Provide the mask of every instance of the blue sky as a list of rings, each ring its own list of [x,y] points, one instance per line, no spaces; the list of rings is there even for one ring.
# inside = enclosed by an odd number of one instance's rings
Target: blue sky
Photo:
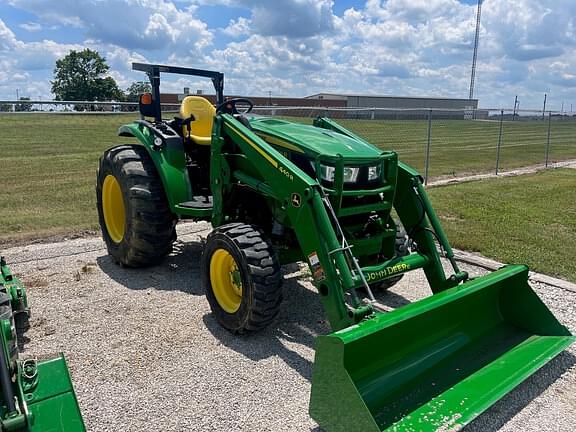
[[[150,62],[213,69],[226,73],[226,93],[252,95],[302,96],[320,92],[447,97],[467,97],[474,35],[476,0],[96,0],[5,0],[0,3],[0,99],[13,99],[17,95],[46,99],[51,98],[50,87],[55,61],[73,49],[80,50],[86,47],[97,50],[106,58],[111,68],[110,72],[122,89],[145,76],[130,70],[131,61]],[[511,107],[517,94],[522,108],[541,107],[544,92],[548,94],[549,108],[559,110],[563,101],[566,111],[576,102],[576,0],[484,0],[483,7],[476,91],[482,107]],[[178,92],[184,87],[209,90],[210,82],[176,79],[166,82],[163,90]]]

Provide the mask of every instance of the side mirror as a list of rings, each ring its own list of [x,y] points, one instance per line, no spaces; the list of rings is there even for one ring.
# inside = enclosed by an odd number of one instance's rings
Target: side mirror
[[[159,117],[159,113],[157,113],[157,105],[154,100],[151,93],[142,93],[139,98],[139,110],[142,116],[147,117],[154,117],[155,119]]]

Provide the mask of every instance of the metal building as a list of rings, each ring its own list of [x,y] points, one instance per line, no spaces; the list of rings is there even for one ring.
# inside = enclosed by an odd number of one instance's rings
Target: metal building
[[[367,95],[356,95],[325,93],[318,93],[305,98],[328,101],[337,100],[346,102],[346,107],[353,108],[383,108],[392,111],[388,112],[380,112],[376,111],[375,116],[381,118],[395,117],[400,118],[418,118],[427,115],[428,110],[432,109],[434,117],[451,118],[465,118],[471,115],[478,107],[478,99],[472,99],[443,98],[433,97],[406,97]]]

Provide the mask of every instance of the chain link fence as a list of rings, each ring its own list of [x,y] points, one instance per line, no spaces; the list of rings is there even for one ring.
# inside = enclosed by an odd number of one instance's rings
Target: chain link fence
[[[499,109],[460,110],[438,109],[384,109],[380,108],[340,109],[270,107],[258,107],[255,112],[262,115],[272,115],[310,124],[315,116],[325,116],[335,119],[361,137],[383,149],[397,151],[401,160],[420,170],[427,180],[431,178],[453,177],[492,172],[496,173],[527,166],[537,165],[554,166],[576,158],[576,116],[552,112],[529,110],[516,111]]]
[[[288,120],[310,124],[316,116],[324,116],[334,119],[369,142],[383,149],[396,151],[402,161],[419,170],[426,179],[453,177],[492,172],[496,173],[532,165],[554,166],[576,158],[576,116],[558,113],[526,110],[516,111],[496,109],[462,110],[436,109],[331,108],[309,107],[273,107],[254,107],[254,114],[284,118]],[[39,154],[58,152],[65,156],[79,153],[98,155],[106,148],[122,141],[116,135],[117,127],[134,120],[138,104],[126,103],[30,101],[27,112],[11,112],[19,102],[15,101],[0,101],[0,150],[25,145],[32,153]],[[164,105],[165,117],[177,115],[179,105]]]

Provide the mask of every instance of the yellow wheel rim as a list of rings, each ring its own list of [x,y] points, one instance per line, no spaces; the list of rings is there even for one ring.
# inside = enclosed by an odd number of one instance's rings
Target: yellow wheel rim
[[[116,243],[120,243],[124,237],[125,231],[125,211],[124,202],[120,185],[116,178],[112,175],[107,175],[103,182],[102,193],[102,206],[106,228],[107,231],[111,239]]]
[[[224,311],[228,313],[234,313],[239,309],[242,299],[242,285],[240,273],[236,262],[231,254],[226,249],[217,249],[213,254],[210,261],[210,280],[213,292],[217,301]]]

